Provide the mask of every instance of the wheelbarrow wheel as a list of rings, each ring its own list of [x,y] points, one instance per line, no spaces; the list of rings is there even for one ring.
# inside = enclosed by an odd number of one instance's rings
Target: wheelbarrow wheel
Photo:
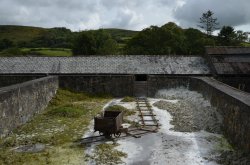
[[[113,134],[115,135],[114,136],[117,138],[119,138],[121,134],[121,132],[117,132]]]

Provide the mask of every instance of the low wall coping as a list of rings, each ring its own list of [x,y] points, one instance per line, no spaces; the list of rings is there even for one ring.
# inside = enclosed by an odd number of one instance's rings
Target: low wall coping
[[[47,76],[49,77],[44,77],[33,80],[28,81],[21,83],[16,84],[5,87],[0,88],[0,94],[11,91],[14,89],[28,86],[34,83],[37,83],[45,80],[57,78],[59,76]]]
[[[250,93],[244,92],[228,85],[218,81],[212,78],[206,77],[195,77],[193,78],[199,79],[205,82],[215,88],[230,96],[243,103],[250,107]]]

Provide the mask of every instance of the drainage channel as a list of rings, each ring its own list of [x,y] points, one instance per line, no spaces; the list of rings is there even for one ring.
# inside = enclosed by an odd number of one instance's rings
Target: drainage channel
[[[139,122],[142,127],[156,127],[156,129],[158,129],[160,125],[159,125],[158,121],[155,116],[156,116],[153,112],[153,108],[152,110],[151,106],[148,101],[147,98],[138,97],[137,99],[136,97],[136,102],[137,106],[136,106],[139,113],[140,118],[141,118],[140,122]]]

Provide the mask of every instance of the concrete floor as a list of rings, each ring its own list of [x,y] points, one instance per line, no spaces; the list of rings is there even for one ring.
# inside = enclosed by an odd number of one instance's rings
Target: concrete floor
[[[152,133],[141,136],[141,138],[137,138],[129,137],[116,140],[119,145],[116,149],[123,152],[127,154],[127,158],[122,158],[123,164],[139,164],[143,165],[152,164],[158,164],[163,165],[167,164],[184,165],[216,165],[216,157],[220,154],[222,150],[227,150],[227,148],[221,148],[221,141],[224,137],[219,134],[210,133],[205,131],[193,132],[180,132],[172,130],[173,126],[170,123],[172,117],[168,111],[156,108],[158,107],[152,107],[161,126],[157,133]],[[122,99],[114,99],[105,106],[117,104],[121,105],[129,109],[135,109],[135,103],[121,103],[120,100]],[[178,100],[172,100],[148,98],[151,105],[156,102],[160,100],[168,101],[174,103],[178,102]],[[86,151],[89,154],[94,151],[95,144],[91,144]],[[131,120],[136,121],[140,120],[136,115],[128,118]],[[95,164],[95,162],[91,161],[87,164]],[[85,135],[87,137],[91,131]]]

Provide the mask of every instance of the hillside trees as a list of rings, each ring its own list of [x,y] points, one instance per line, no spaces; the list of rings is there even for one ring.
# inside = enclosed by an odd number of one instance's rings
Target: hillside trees
[[[240,42],[247,42],[248,38],[248,33],[246,32],[241,31],[243,30],[240,30],[236,31],[236,39]]]
[[[226,46],[230,46],[231,44],[231,46],[236,44],[236,34],[233,27],[229,26],[223,26],[218,35],[218,40],[220,44],[221,45]]]
[[[185,30],[185,41],[187,49],[188,50],[184,53],[192,55],[193,54],[204,54],[205,50],[205,46],[208,46],[215,45],[215,40],[212,38],[205,36],[202,32],[197,29],[190,28]]]
[[[218,35],[218,41],[220,45],[227,46],[239,46],[241,43],[246,41],[248,36],[246,32],[240,31],[235,31],[233,27],[229,26],[223,26]]]
[[[71,48],[72,46],[73,33],[71,32],[72,31],[63,27],[59,27],[57,28],[53,28],[49,29],[49,30],[39,37],[35,38],[31,43],[28,43],[28,47],[46,47],[63,48]]]
[[[7,39],[4,39],[0,40],[0,51],[6,49],[10,48],[10,47],[14,46],[14,44],[11,40]]]
[[[104,30],[100,29],[102,30],[92,31],[85,31],[78,35],[74,41],[72,50],[74,55],[105,55],[114,54],[117,52],[118,46],[116,41],[107,33]]]
[[[163,27],[152,26],[143,30],[130,40],[125,48],[125,52],[128,54],[147,54],[145,55],[152,54],[181,54],[185,52],[185,45],[184,43],[185,39],[184,34],[182,29],[175,24],[173,23],[168,23],[168,24],[161,26]]]
[[[79,35],[75,40],[73,44],[73,48],[72,50],[74,55],[87,55],[96,54],[96,45],[95,41],[94,36],[89,33],[83,33]]]
[[[218,28],[219,23],[217,22],[217,18],[214,18],[213,15],[215,14],[211,11],[209,10],[205,13],[203,13],[201,18],[200,19],[198,27],[200,27],[200,28],[205,30],[207,35],[210,36],[212,35],[213,31],[217,30]]]
[[[174,23],[170,22],[162,26],[163,27],[152,26],[143,30],[130,40],[125,48],[126,54],[143,54],[147,55],[158,54],[162,55],[175,54],[203,54],[205,50],[205,45],[214,45],[215,43],[214,38],[207,38],[205,34],[196,29],[191,28],[186,30],[181,28]]]

